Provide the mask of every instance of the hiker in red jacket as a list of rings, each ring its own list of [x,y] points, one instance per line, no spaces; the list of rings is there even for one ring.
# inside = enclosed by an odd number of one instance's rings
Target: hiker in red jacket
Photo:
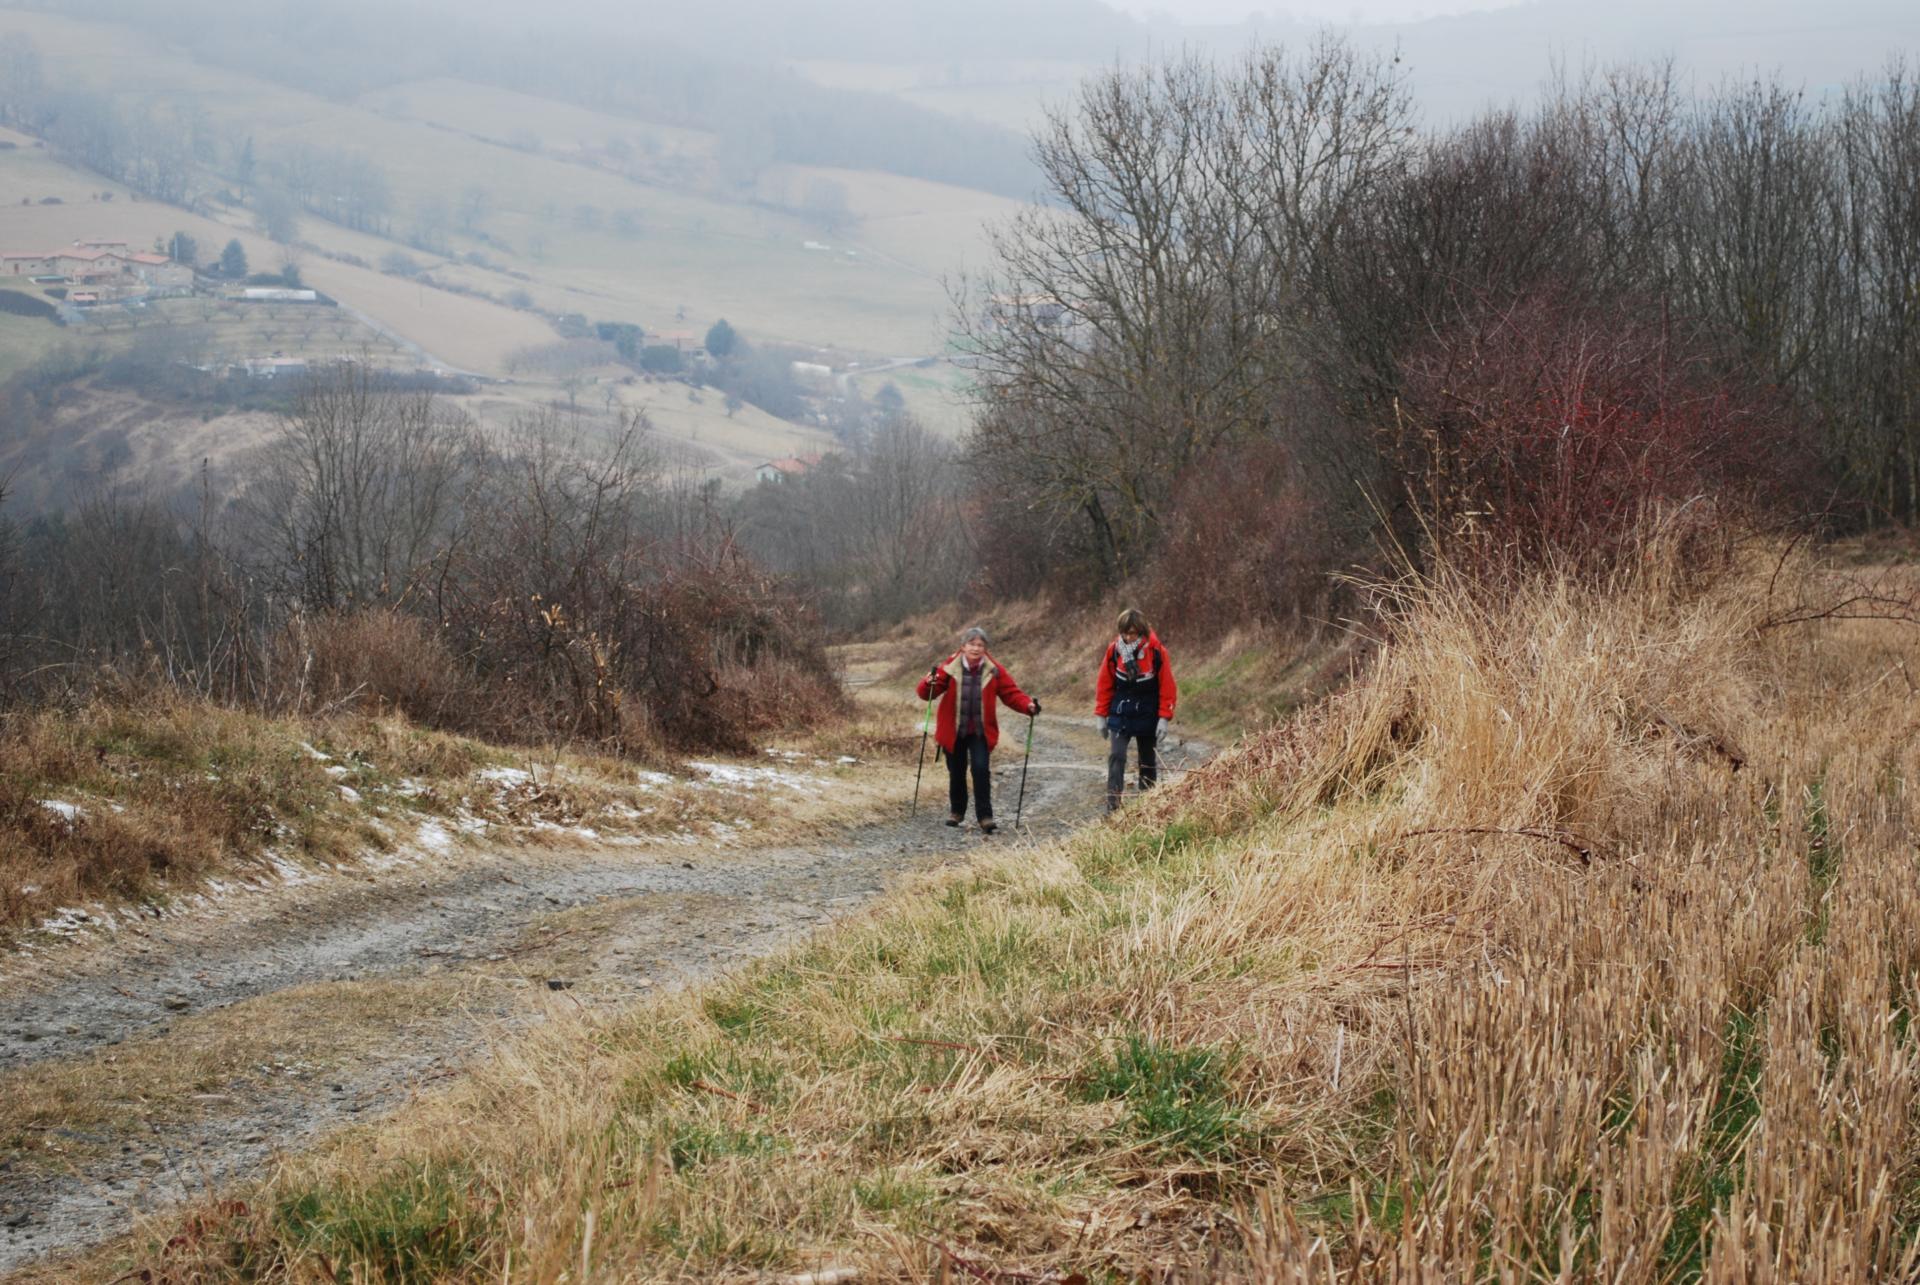
[[[1108,742],[1107,804],[1110,811],[1120,805],[1124,789],[1129,740],[1138,742],[1139,786],[1145,791],[1157,782],[1157,742],[1166,732],[1175,712],[1177,690],[1167,651],[1140,611],[1130,608],[1120,613],[1117,638],[1104,651],[1096,683],[1096,723]]]
[[[935,738],[946,757],[950,780],[950,812],[946,825],[957,826],[963,821],[967,803],[966,772],[971,764],[977,821],[983,834],[994,833],[989,756],[999,739],[996,702],[1003,702],[1020,714],[1038,715],[1041,705],[1021,690],[1010,674],[988,654],[986,633],[977,627],[964,632],[959,650],[928,672],[915,689],[920,700],[939,698]]]

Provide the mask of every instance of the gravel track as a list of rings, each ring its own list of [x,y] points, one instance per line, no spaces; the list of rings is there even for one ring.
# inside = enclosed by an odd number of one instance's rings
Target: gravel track
[[[985,843],[1024,843],[1054,838],[1099,814],[1103,784],[1094,737],[1041,721],[1035,740],[1024,833],[990,839],[942,826],[945,781],[930,763],[919,815],[849,829],[814,844],[757,850],[663,845],[498,851],[314,883],[201,914],[165,919],[53,962],[0,961],[0,1092],[35,1072],[161,1046],[198,1018],[216,1021],[234,1004],[345,1003],[358,987],[419,983],[460,999],[377,1032],[377,1048],[319,1072],[248,1075],[196,1098],[192,1111],[148,1121],[142,1137],[50,1129],[74,1156],[61,1166],[11,1147],[0,1154],[0,1273],[94,1245],[128,1229],[136,1218],[261,1172],[276,1156],[310,1144],[332,1129],[397,1106],[422,1085],[448,1077],[497,1038],[563,1000],[596,1006],[621,1004],[701,979],[775,949],[864,906],[902,875],[968,859]],[[1021,759],[1010,735],[996,758],[996,803],[1010,821]],[[1174,769],[1203,750],[1196,744],[1166,753]]]

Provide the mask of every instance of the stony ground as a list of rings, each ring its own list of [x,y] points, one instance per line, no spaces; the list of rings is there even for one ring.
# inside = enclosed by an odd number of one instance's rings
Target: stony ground
[[[1038,842],[1097,816],[1102,802],[1100,747],[1094,735],[1043,717],[1036,735],[1023,831],[989,838],[943,826],[945,773],[930,765],[917,819],[904,813],[799,846],[746,848],[697,843],[471,851],[234,898],[216,907],[40,957],[0,960],[0,1272],[100,1242],[184,1198],[246,1177],[335,1127],[394,1107],[558,1005],[623,1005],[713,974],[854,912],[902,876],[966,858],[981,845]],[[1004,744],[997,758],[999,812],[1010,823],[1019,777],[1019,746]],[[1172,766],[1198,755],[1199,746],[1171,750]]]

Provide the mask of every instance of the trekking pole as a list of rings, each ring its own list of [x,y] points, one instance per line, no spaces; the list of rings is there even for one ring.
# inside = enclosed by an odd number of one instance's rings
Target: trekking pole
[[[1026,747],[1021,780],[1021,785],[1017,802],[1015,829],[1018,829],[1023,808],[1028,768],[1030,764],[1032,742],[1034,729],[1035,715],[1029,714],[1029,730],[1026,742]]]
[[[926,714],[923,724],[923,737],[916,768],[916,782],[910,816],[917,815],[917,803],[924,766],[925,750],[930,729],[933,710],[934,699],[931,695],[928,700]]]

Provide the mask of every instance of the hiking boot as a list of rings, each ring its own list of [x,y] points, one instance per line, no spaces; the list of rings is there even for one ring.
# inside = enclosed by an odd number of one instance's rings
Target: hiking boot
[[[991,818],[980,819],[979,826],[982,833],[989,836],[995,833],[997,829],[997,823]]]
[[[962,824],[963,818],[960,814],[950,814],[943,824],[949,827],[957,827]]]

